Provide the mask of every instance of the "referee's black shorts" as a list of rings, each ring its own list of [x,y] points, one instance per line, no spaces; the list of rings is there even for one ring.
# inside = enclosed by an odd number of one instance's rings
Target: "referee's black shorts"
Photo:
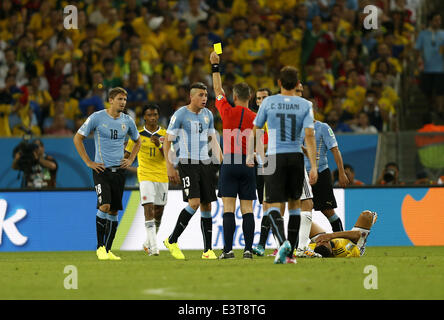
[[[275,162],[276,167],[273,174],[264,176],[265,188],[264,195],[264,199],[267,203],[286,202],[290,199],[299,200],[302,193],[304,178],[304,157],[302,153],[281,153],[283,154],[270,155],[267,164],[266,163],[267,168]]]
[[[224,161],[221,166],[219,173],[219,188],[218,197],[229,197],[234,198],[239,197],[240,200],[256,200],[256,168],[251,168],[246,165],[246,156],[242,154],[241,163],[234,163],[235,157],[231,154],[224,154]]]
[[[104,172],[98,173],[93,170],[93,178],[95,189],[97,196],[97,208],[105,204],[109,204],[111,211],[123,210],[122,200],[125,184],[125,169],[113,168],[106,168]]]
[[[215,189],[216,170],[212,164],[205,164],[200,161],[197,163],[192,163],[190,159],[180,161],[178,165],[178,169],[182,184],[183,198],[183,202],[188,202],[189,199],[198,198],[200,199],[200,203],[210,203],[217,200]]]
[[[333,190],[332,178],[330,170],[328,168],[318,173],[318,179],[315,185],[312,186],[313,198],[314,210],[319,211],[336,208],[337,206]]]

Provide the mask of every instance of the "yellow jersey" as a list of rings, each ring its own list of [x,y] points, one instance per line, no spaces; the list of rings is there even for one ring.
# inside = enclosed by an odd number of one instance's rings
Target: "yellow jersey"
[[[151,136],[157,136],[160,138],[160,142],[163,143],[166,134],[166,130],[160,126],[159,129],[152,133],[145,129],[139,130],[141,141],[141,147],[137,157],[138,157],[138,163],[137,174],[139,182],[142,181],[148,181],[166,183],[168,182],[168,178],[166,166],[166,161],[163,154],[162,147],[162,143],[158,148],[151,140]],[[130,139],[124,151],[131,152],[134,146],[134,142]]]
[[[351,240],[342,238],[335,238],[330,241],[332,248],[333,257],[360,257],[361,255],[360,251],[356,244],[354,244]],[[312,250],[316,247],[316,243],[312,243],[309,245]]]

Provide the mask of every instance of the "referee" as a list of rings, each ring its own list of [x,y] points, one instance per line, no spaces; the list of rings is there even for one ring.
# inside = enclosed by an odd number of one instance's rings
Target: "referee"
[[[256,200],[256,181],[254,168],[246,167],[246,144],[253,125],[256,114],[248,108],[251,92],[250,87],[244,82],[236,84],[233,89],[233,98],[235,106],[231,106],[227,100],[223,89],[219,69],[220,58],[216,52],[212,52],[210,56],[210,60],[212,67],[213,88],[215,92],[216,100],[215,104],[221,116],[223,127],[223,145],[224,159],[219,172],[219,195],[222,199],[224,208],[223,221],[223,229],[225,246],[219,259],[230,259],[234,258],[234,254],[232,250],[234,233],[236,228],[235,215],[236,198],[239,196],[242,215],[243,220],[242,225],[245,241],[245,245],[243,258],[248,259],[253,259],[252,248],[255,225],[253,211],[253,200]]]

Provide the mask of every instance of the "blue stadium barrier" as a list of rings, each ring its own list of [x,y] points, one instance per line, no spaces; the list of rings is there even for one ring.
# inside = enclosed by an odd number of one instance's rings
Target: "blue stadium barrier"
[[[77,153],[73,143],[72,138],[42,138],[45,148],[46,153],[54,157],[58,163],[57,182],[57,187],[64,188],[88,188],[93,186],[91,170],[87,168]],[[337,135],[338,143],[345,163],[351,164],[355,168],[356,178],[367,184],[371,184],[376,154],[378,139],[377,135],[345,135]],[[22,140],[21,138],[2,138],[0,141],[0,149],[3,155],[0,159],[0,189],[20,188],[21,184],[19,172],[11,169],[13,150]],[[90,138],[85,139],[85,147],[90,158],[94,159],[94,141]],[[332,171],[337,167],[330,151],[328,154],[329,165]],[[129,175],[127,181],[127,186],[134,186],[137,178],[133,175]]]

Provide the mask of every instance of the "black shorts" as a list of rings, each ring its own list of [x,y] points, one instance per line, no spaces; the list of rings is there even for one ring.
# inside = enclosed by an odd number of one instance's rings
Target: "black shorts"
[[[97,196],[97,208],[105,204],[110,204],[110,210],[112,211],[123,210],[122,200],[125,184],[125,179],[126,177],[124,169],[112,168],[106,168],[104,172],[98,173],[93,170],[93,179],[96,192]]]
[[[182,184],[183,197],[183,201],[188,203],[188,199],[199,198],[201,203],[210,203],[217,200],[215,190],[216,171],[214,166],[210,164],[204,164],[200,162],[195,164],[188,160],[188,164],[178,163],[178,169]]]
[[[320,211],[328,209],[333,209],[337,207],[337,204],[334,196],[333,189],[332,179],[330,170],[328,168],[318,173],[318,179],[316,184],[312,186],[314,210]]]
[[[443,96],[444,94],[444,73],[422,73],[420,80],[420,86],[425,95],[430,96],[435,95],[439,96]]]
[[[302,193],[304,178],[304,157],[302,153],[283,153],[269,156],[269,160],[266,164],[267,168],[275,162],[276,167],[273,174],[264,176],[265,186],[264,199],[267,203],[286,202],[290,199],[298,200]]]
[[[246,164],[246,157],[242,155],[242,164],[234,164],[233,157],[229,163],[222,163],[219,173],[219,188],[218,197],[229,197],[236,198],[238,195],[240,200],[256,200],[256,169],[248,167]],[[224,155],[224,162],[226,158],[231,156],[228,153],[227,155]]]

